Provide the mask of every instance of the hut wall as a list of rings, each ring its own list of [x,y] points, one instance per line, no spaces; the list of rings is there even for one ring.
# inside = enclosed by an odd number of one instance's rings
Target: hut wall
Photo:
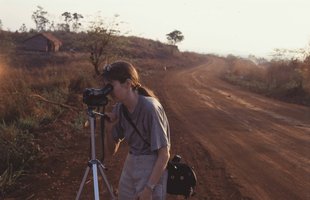
[[[44,52],[48,51],[48,40],[44,37],[40,35],[36,37],[34,37],[32,38],[26,41],[25,40],[24,47],[26,50],[41,51],[46,51]]]

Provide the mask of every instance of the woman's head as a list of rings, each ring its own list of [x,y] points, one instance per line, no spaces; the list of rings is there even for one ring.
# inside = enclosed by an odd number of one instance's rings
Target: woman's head
[[[124,61],[118,61],[111,64],[106,65],[104,69],[103,76],[104,80],[108,82],[114,81],[118,81],[121,83],[125,83],[128,79],[131,80],[133,88],[134,87],[136,87],[140,85],[139,80],[139,76],[136,69],[134,68],[132,64]]]
[[[136,91],[141,95],[146,96],[151,96],[156,98],[156,97],[152,91],[147,88],[143,86],[141,86],[139,75],[136,69],[131,63],[124,61],[116,61],[115,63],[109,64],[105,66],[103,74],[103,78],[105,82],[118,82],[121,84],[128,84],[129,82],[131,90]]]

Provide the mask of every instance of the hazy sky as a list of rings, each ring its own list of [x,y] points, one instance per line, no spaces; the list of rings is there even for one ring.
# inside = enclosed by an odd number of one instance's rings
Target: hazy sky
[[[49,14],[49,19],[59,23],[61,14],[66,11],[73,13],[77,12],[81,14],[85,17],[85,21],[90,21],[92,17],[100,15],[108,22],[113,19],[115,14],[119,15],[118,20],[124,22],[121,27],[122,32],[130,31],[129,35],[134,35],[159,41],[166,42],[166,34],[176,29],[181,31],[186,39],[177,46],[183,51],[194,51],[204,53],[210,53],[244,55],[253,54],[259,56],[267,56],[276,48],[296,49],[308,46],[310,39],[310,0],[86,0],[0,0],[0,19],[3,25],[3,29],[9,29],[12,31],[19,29],[24,22],[28,28],[34,28],[35,25],[31,18],[32,13],[36,10],[38,5],[42,6]]]

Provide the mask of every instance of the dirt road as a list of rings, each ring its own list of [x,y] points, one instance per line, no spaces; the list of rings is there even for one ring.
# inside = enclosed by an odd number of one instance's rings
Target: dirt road
[[[185,157],[193,162],[198,171],[198,176],[200,180],[199,191],[208,190],[210,179],[203,170],[204,158],[200,156],[198,152],[208,152],[207,156],[222,163],[225,168],[225,177],[229,176],[233,182],[237,184],[242,194],[239,199],[245,196],[255,199],[285,200],[310,199],[310,109],[306,107],[280,102],[258,95],[244,91],[237,87],[228,84],[216,77],[227,65],[222,59],[212,58],[207,64],[174,72],[173,74],[165,76],[164,80],[154,85],[164,102],[173,126],[178,126],[173,129],[181,138],[177,144],[176,151],[181,151]],[[191,150],[198,141],[200,149]],[[233,199],[231,195],[224,199]],[[175,134],[174,139],[180,139]],[[207,198],[201,196],[197,199]]]

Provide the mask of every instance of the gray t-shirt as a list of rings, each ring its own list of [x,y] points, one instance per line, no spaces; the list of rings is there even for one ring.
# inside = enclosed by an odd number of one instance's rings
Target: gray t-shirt
[[[162,106],[156,98],[139,95],[138,102],[133,112],[134,113],[129,113],[129,116],[139,131],[144,140],[148,141],[151,146],[150,146],[144,141],[141,138],[132,126],[125,117],[122,108],[121,103],[118,103],[115,108],[115,111],[118,116],[119,121],[114,127],[112,133],[114,140],[116,141],[125,139],[130,147],[130,153],[136,155],[147,155],[154,154],[161,148],[166,146],[170,149],[170,132],[169,123],[164,110]]]

